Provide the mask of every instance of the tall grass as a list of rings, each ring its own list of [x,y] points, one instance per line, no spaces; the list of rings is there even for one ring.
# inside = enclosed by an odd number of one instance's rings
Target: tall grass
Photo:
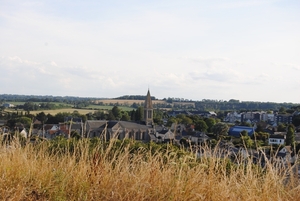
[[[44,142],[33,145],[29,144],[22,146],[15,140],[10,146],[3,144],[0,148],[0,200],[300,200],[300,190],[297,177],[294,173],[293,167],[281,168],[277,165],[268,161],[263,168],[252,163],[252,159],[241,159],[237,157],[234,163],[225,157],[220,157],[218,152],[207,147],[203,149],[203,155],[210,156],[198,158],[196,154],[175,149],[171,146],[167,146],[163,149],[157,149],[156,144],[138,147],[134,142],[122,141],[110,141],[110,143],[103,143],[98,140],[91,141],[87,140],[76,141],[69,139],[62,142]]]

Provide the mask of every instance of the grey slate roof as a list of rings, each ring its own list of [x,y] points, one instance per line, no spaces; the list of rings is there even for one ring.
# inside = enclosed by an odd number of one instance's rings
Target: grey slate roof
[[[285,139],[284,135],[276,134],[278,135],[270,135],[269,139],[270,138],[277,139]]]
[[[89,120],[86,122],[87,124],[90,128],[91,129],[96,129],[106,124],[107,121],[103,120]]]
[[[91,129],[104,128],[107,126],[107,128],[120,127],[128,129],[138,129],[145,130],[149,129],[149,127],[145,125],[140,124],[132,122],[122,121],[114,121],[96,120],[88,120],[87,123],[88,125]]]

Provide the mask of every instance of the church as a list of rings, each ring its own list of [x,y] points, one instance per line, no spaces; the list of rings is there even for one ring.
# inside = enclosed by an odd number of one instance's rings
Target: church
[[[144,121],[140,123],[126,121],[106,120],[88,120],[86,123],[86,137],[89,138],[98,137],[104,140],[108,140],[114,138],[121,139],[127,138],[147,142],[151,141],[156,139],[156,132],[154,127],[153,118],[153,107],[149,89],[144,104]]]

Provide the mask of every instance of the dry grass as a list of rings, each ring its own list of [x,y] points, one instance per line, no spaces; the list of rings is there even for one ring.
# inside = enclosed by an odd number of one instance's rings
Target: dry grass
[[[178,158],[174,152],[160,153],[154,153],[141,149],[133,155],[128,148],[113,150],[114,144],[112,143],[104,151],[102,145],[95,147],[92,151],[88,149],[89,143],[82,141],[75,146],[73,154],[58,152],[49,154],[49,147],[46,143],[37,146],[29,145],[22,147],[15,145],[9,148],[2,146],[0,150],[0,200],[7,200],[266,200],[300,200],[300,190],[294,177],[288,179],[272,165],[268,164],[264,170],[258,168],[251,163],[240,163],[234,165],[226,160],[215,157],[197,159],[192,155],[187,154]]]

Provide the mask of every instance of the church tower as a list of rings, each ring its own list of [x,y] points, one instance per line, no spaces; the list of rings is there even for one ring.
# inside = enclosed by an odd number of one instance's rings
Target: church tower
[[[149,88],[147,94],[145,101],[144,108],[144,120],[146,125],[148,126],[152,126],[153,124],[153,109],[152,102],[149,90]]]

